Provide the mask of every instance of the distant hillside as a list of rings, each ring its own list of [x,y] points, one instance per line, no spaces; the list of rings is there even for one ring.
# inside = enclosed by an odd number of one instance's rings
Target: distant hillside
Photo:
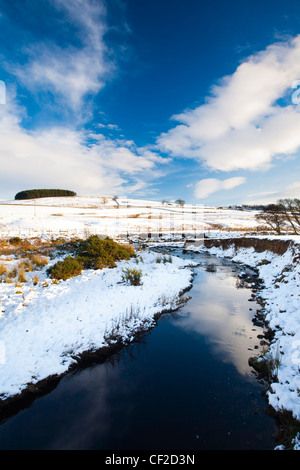
[[[55,189],[31,189],[33,190],[28,190],[22,191],[16,194],[15,196],[15,200],[32,199],[36,198],[55,197],[73,197],[78,195],[75,192],[67,190]]]

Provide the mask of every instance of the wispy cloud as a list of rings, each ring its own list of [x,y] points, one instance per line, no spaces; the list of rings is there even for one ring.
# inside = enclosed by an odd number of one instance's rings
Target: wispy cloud
[[[225,190],[229,190],[234,188],[246,182],[246,177],[232,177],[232,178],[221,180],[215,178],[211,178],[203,179],[196,184],[195,189],[195,197],[198,199],[204,199],[214,193],[218,191]]]
[[[8,64],[7,67],[28,90],[37,95],[41,93],[51,93],[54,99],[52,105],[62,105],[74,111],[82,111],[84,99],[88,96],[97,94],[104,86],[106,81],[114,69],[114,65],[108,56],[108,49],[104,40],[104,35],[107,30],[106,21],[106,14],[104,4],[100,1],[96,2],[92,0],[48,0],[54,9],[58,9],[64,20],[64,26],[69,29],[69,36],[73,39],[62,45],[54,40],[42,41],[38,40],[26,46],[22,52],[28,56],[24,64]]]
[[[40,125],[34,122],[34,116],[30,115],[30,106],[26,109],[20,106],[17,84],[14,91],[9,86],[9,95],[5,106],[0,107],[0,132],[1,136],[0,159],[1,169],[0,182],[3,186],[10,182],[10,187],[16,190],[26,187],[62,187],[74,189],[80,194],[132,194],[152,186],[153,180],[163,176],[159,166],[164,165],[169,160],[163,158],[149,147],[139,147],[131,140],[122,139],[118,134],[119,128],[117,124],[100,124],[94,121],[92,125],[93,131],[88,128],[89,97],[94,98],[104,86],[115,66],[108,58],[108,48],[104,39],[107,29],[105,4],[100,0],[43,0],[55,10],[66,34],[66,41],[55,42],[55,35],[46,41],[37,40],[27,45],[21,52],[22,58],[26,57],[25,62],[7,63],[7,69],[14,73],[18,81],[36,97],[45,100],[46,109],[57,108],[58,116],[56,120],[45,119]],[[30,128],[24,128],[24,116],[32,121]],[[69,113],[70,119],[65,119],[64,110]],[[53,25],[58,17],[54,15]],[[114,131],[114,137],[107,134]]]
[[[300,78],[300,35],[287,41],[273,44],[263,51],[251,56],[241,64],[231,76],[224,77],[220,84],[213,87],[205,104],[172,117],[179,124],[159,136],[156,142],[159,149],[174,157],[192,158],[206,165],[209,169],[227,171],[242,169],[253,170],[269,168],[276,156],[291,155],[300,148],[300,107],[292,104],[291,97],[293,92],[291,88],[294,81]],[[289,103],[279,107],[278,100],[285,97],[290,92]]]
[[[287,198],[299,198],[300,192],[300,181],[294,181],[294,182],[277,191],[268,191],[249,195],[245,202],[245,203],[250,204],[264,204],[275,203],[277,200]]]

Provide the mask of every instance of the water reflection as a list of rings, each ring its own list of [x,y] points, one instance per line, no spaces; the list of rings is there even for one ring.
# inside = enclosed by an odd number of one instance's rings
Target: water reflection
[[[124,396],[128,391],[129,384],[123,382],[117,368],[113,368],[111,364],[107,367],[89,368],[65,380],[61,387],[63,402],[65,404],[65,397],[68,396],[70,401],[71,407],[66,421],[60,422],[60,433],[54,433],[51,439],[50,449],[90,449],[95,447],[95,439],[102,441],[112,428],[113,419],[113,415],[117,410],[111,407],[110,400],[116,391]],[[60,412],[63,417],[66,413],[66,409],[56,409],[56,414]],[[76,409],[74,409],[74,403],[76,403]],[[126,411],[130,412],[130,406]],[[60,389],[56,390],[59,394]]]
[[[213,353],[220,357],[221,361],[231,363],[237,368],[238,372],[244,375],[252,375],[252,371],[248,364],[249,356],[256,354],[259,349],[259,341],[256,335],[264,333],[261,328],[252,326],[253,313],[250,308],[254,310],[258,307],[256,302],[248,302],[251,292],[247,289],[237,288],[237,277],[234,272],[230,273],[228,267],[220,260],[214,260],[216,267],[216,272],[207,273],[205,269],[199,270],[198,275],[195,279],[192,299],[182,310],[183,316],[178,323],[178,326],[186,330],[204,336],[206,341],[210,346]]]

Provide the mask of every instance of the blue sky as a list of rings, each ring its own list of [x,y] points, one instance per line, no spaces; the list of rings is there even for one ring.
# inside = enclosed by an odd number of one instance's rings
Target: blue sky
[[[6,104],[0,104],[1,169],[0,182],[0,197],[11,199],[21,189],[57,187],[74,190],[80,195],[126,195],[130,197],[174,200],[181,198],[192,203],[220,205],[268,202],[284,197],[300,197],[299,151],[300,147],[300,106],[296,98],[300,83],[300,6],[298,1],[281,1],[157,0],[0,0],[0,78],[6,85]]]

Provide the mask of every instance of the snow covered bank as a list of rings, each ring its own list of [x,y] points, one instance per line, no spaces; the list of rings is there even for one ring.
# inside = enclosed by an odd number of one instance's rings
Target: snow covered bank
[[[140,252],[137,259],[118,262],[116,268],[99,270],[86,270],[79,276],[54,284],[44,275],[44,281],[35,286],[29,282],[22,284],[21,288],[16,288],[14,284],[0,283],[1,300],[0,311],[0,392],[2,399],[19,394],[30,384],[35,384],[52,375],[60,375],[66,372],[72,364],[76,363],[78,356],[86,351],[94,351],[111,344],[121,337],[124,342],[132,340],[135,332],[153,325],[155,315],[164,310],[174,310],[178,305],[180,293],[190,286],[193,273],[189,266],[194,263],[172,256],[172,262],[156,262],[158,255],[148,252]],[[122,280],[122,270],[127,267],[142,269],[142,286],[133,286],[125,284]]]
[[[212,255],[229,258],[236,262],[254,267],[258,270],[260,279],[265,283],[259,294],[265,303],[264,309],[265,319],[269,326],[274,331],[274,338],[271,342],[269,350],[264,357],[273,365],[273,381],[267,394],[270,405],[277,411],[287,410],[291,412],[296,419],[300,420],[300,288],[300,245],[291,242],[285,251],[280,254],[269,251],[258,252],[252,247],[237,247],[233,242],[228,244],[225,248],[221,246],[199,247],[188,246],[188,250],[197,251],[206,250]]]

